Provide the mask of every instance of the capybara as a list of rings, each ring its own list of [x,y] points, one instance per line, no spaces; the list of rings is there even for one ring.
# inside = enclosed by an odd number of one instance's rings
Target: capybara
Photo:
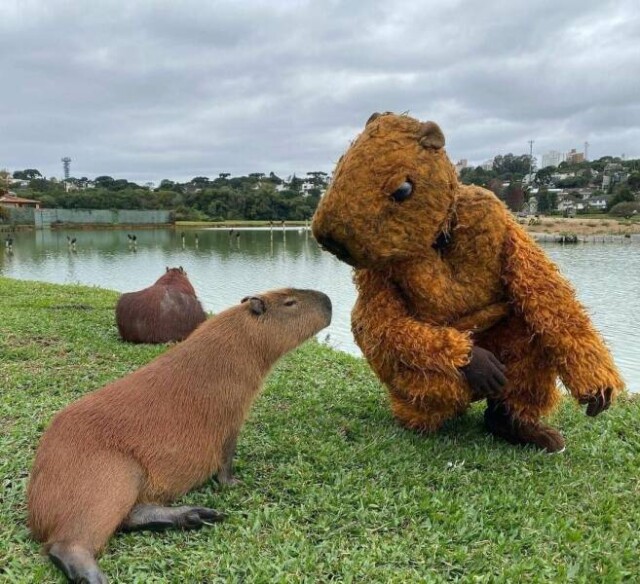
[[[212,508],[164,506],[215,474],[221,484],[233,484],[232,463],[237,437],[250,407],[271,367],[279,358],[331,323],[331,302],[325,294],[313,290],[281,289],[253,296],[209,319],[184,341],[140,369],[76,401],[56,415],[38,447],[28,489],[29,526],[34,537],[42,542],[52,561],[72,582],[101,583],[107,582],[94,558],[116,530],[198,528],[205,522],[221,520],[223,516]]]
[[[207,319],[207,317],[182,266],[178,268],[166,268],[166,272],[150,287],[136,292],[126,293],[119,298],[116,308],[116,321],[121,338],[126,341],[136,343],[163,343],[183,340],[199,325]]]

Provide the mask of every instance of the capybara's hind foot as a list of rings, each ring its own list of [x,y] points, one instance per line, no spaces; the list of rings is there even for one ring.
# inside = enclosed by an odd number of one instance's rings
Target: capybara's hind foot
[[[493,434],[513,444],[531,444],[550,453],[563,451],[565,447],[565,441],[560,432],[538,421],[528,421],[519,419],[512,416],[503,402],[487,399],[488,405],[484,415],[485,426]]]
[[[54,543],[49,549],[48,554],[54,565],[63,572],[69,582],[80,584],[107,584],[108,580],[100,570],[93,554],[87,549],[78,544]]]
[[[138,504],[131,511],[120,527],[120,531],[137,531],[141,530],[160,531],[168,529],[197,529],[208,523],[222,521],[226,516],[215,510],[207,508],[186,506],[176,507],[171,507],[148,504]]]

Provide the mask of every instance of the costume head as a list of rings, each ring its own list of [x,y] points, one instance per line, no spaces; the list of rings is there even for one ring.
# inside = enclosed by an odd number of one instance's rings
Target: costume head
[[[358,268],[379,267],[391,261],[403,261],[421,257],[425,249],[436,245],[438,238],[447,231],[454,209],[458,185],[455,171],[444,150],[445,139],[441,129],[433,122],[421,122],[407,116],[375,113],[370,117],[363,132],[338,162],[330,187],[317,208],[312,225],[314,235],[321,245],[340,259]]]

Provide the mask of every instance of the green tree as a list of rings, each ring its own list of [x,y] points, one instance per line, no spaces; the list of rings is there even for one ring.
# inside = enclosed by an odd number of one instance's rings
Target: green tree
[[[521,155],[517,156],[509,153],[505,155],[499,155],[494,158],[493,165],[493,170],[499,177],[507,180],[512,179],[519,180],[525,175],[529,173],[530,168],[535,169],[535,165],[529,155]]]
[[[507,186],[504,195],[504,199],[509,209],[515,212],[518,212],[522,210],[524,203],[524,192],[521,183],[513,182]]]
[[[0,191],[5,191],[9,189],[10,180],[11,176],[9,172],[6,170],[0,170]]]
[[[538,205],[538,211],[541,213],[549,213],[557,209],[557,194],[554,192],[550,192],[545,188],[541,188],[537,195]]]
[[[628,178],[627,183],[630,189],[634,191],[636,191],[640,190],[640,172],[635,172],[631,174],[630,174]]]
[[[551,166],[547,166],[539,170],[536,174],[535,182],[539,185],[550,185],[552,182],[552,176],[556,171],[555,167]]]
[[[460,177],[460,181],[464,184],[473,184],[484,187],[487,187],[490,181],[496,177],[495,171],[491,170],[486,170],[479,166],[474,168],[468,167],[461,170]]]
[[[620,203],[627,202],[635,202],[635,197],[631,191],[628,186],[624,185],[625,186],[618,187],[617,191],[614,195],[609,201],[607,207],[607,212],[611,211],[611,209]]]
[[[20,171],[15,171],[13,174],[13,178],[23,180],[30,180],[36,178],[42,178],[42,174],[36,169],[27,169]]]

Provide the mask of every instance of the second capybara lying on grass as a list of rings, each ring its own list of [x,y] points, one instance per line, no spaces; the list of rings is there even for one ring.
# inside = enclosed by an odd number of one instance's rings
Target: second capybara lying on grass
[[[183,268],[167,268],[165,273],[151,286],[140,291],[123,294],[118,301],[116,308],[116,320],[119,332],[123,340],[135,343],[163,343],[183,340],[200,324],[205,321],[207,317]]]
[[[232,464],[236,440],[249,409],[274,362],[328,325],[331,319],[331,302],[325,294],[311,290],[283,289],[248,298],[207,321],[185,340],[142,368],[78,400],[56,415],[38,447],[28,489],[29,526],[35,539],[41,541],[53,562],[73,582],[103,584],[106,580],[94,558],[116,530],[196,528],[209,521],[219,521],[223,515],[212,509],[193,507],[170,507],[164,505],[215,475],[221,484],[233,483]]]

